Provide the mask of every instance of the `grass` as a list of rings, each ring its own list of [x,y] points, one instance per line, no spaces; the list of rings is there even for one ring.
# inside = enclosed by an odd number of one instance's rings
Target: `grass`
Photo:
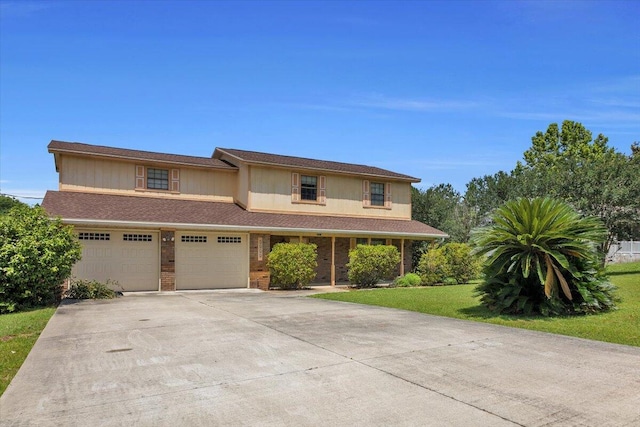
[[[610,281],[618,287],[617,295],[621,298],[617,310],[595,315],[573,316],[547,318],[539,316],[520,317],[494,314],[479,303],[479,298],[473,296],[474,284],[465,285],[430,287],[381,289],[324,294],[313,296],[319,298],[395,308],[448,317],[496,324],[614,343],[636,346],[640,346],[640,262],[608,266]]]
[[[55,307],[49,307],[25,312],[0,315],[0,396],[2,395],[26,358],[47,323],[55,311]]]

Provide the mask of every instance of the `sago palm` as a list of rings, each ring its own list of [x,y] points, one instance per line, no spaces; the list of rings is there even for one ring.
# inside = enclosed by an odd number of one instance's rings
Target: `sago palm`
[[[492,225],[474,231],[472,239],[477,254],[486,256],[484,271],[486,280],[476,289],[483,303],[492,310],[504,313],[525,313],[538,312],[545,315],[578,312],[592,312],[613,308],[613,287],[607,282],[600,269],[597,246],[606,236],[606,230],[598,218],[582,217],[565,202],[548,198],[522,199],[508,202],[496,210],[492,219]]]

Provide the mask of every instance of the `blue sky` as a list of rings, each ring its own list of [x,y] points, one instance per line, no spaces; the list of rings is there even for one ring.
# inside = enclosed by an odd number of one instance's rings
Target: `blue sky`
[[[607,135],[611,145],[628,154],[631,143],[640,139],[640,1],[463,1],[351,2],[92,1],[0,1],[0,192],[41,198],[47,189],[58,189],[53,157],[45,148],[51,139],[209,157],[216,146],[366,164],[385,168],[422,178],[421,188],[448,182],[462,193],[471,178],[514,168],[536,131],[566,119],[582,122],[590,131]]]

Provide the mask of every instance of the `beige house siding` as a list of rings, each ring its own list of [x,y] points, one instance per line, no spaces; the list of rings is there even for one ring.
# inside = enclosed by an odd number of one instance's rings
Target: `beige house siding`
[[[326,175],[316,171],[312,172],[294,171],[301,175],[326,176],[326,204],[301,201],[299,202],[292,201],[292,170],[252,166],[250,177],[250,210],[255,211],[289,212],[328,215],[337,215],[411,219],[411,184],[406,182],[392,182],[381,179],[369,179],[370,182],[391,182],[391,207],[365,207],[363,203],[363,178],[354,176],[332,175]]]
[[[136,177],[136,163],[116,160],[62,155],[60,161],[59,187],[60,191],[76,191],[113,194],[163,196],[161,197],[233,202],[234,192],[236,185],[236,173],[185,167],[179,167],[179,192],[144,190],[135,190]],[[158,167],[171,170],[177,168],[164,165]],[[142,166],[153,166],[148,163]]]
[[[242,206],[249,209],[249,185],[250,167],[246,165],[242,164],[238,166],[239,170],[238,171],[236,186],[236,201]]]

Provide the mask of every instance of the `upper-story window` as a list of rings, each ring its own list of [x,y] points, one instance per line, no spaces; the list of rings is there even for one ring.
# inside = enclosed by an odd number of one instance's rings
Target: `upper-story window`
[[[362,184],[363,194],[362,192],[363,207],[374,207],[391,209],[392,205],[391,190],[391,183],[387,182],[386,183],[380,182],[371,182],[368,180],[363,180]]]
[[[169,190],[169,170],[165,169],[147,168],[147,184],[146,188],[150,189]]]
[[[295,172],[291,174],[291,186],[292,202],[303,203],[314,203],[323,205],[326,204],[326,176],[303,175]]]
[[[180,192],[180,187],[179,183],[180,175],[180,169],[167,169],[155,167],[149,167],[141,165],[137,165],[135,168],[136,177],[135,186],[136,190],[146,190]]]
[[[317,201],[317,177],[313,176],[301,175],[301,199],[309,201]]]
[[[385,206],[385,183],[371,182],[370,187],[370,191],[371,191],[370,195],[371,205],[374,206]]]

